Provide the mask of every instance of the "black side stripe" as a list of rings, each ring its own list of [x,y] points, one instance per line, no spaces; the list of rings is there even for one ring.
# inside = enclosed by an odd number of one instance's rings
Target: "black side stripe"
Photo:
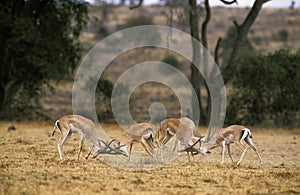
[[[239,140],[241,140],[245,132],[245,130],[242,130],[241,136]]]
[[[58,120],[57,125],[57,126],[60,131],[61,133],[62,131],[61,132],[61,127]]]

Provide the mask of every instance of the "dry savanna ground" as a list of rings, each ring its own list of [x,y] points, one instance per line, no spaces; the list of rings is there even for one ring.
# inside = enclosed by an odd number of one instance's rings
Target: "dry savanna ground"
[[[225,156],[225,165],[220,166],[220,148],[214,149],[210,155],[202,156],[194,156],[189,164],[186,154],[182,154],[180,157],[160,168],[143,171],[131,171],[115,168],[97,159],[85,160],[82,155],[80,161],[76,161],[79,137],[74,134],[64,149],[67,161],[60,163],[54,137],[50,136],[52,129],[52,123],[22,122],[15,123],[17,130],[8,132],[7,128],[10,123],[6,122],[0,122],[1,154],[0,159],[0,194],[7,194],[103,194],[141,194],[159,194],[163,193],[174,194],[259,194],[300,194],[300,166],[299,161],[300,157],[299,150],[300,130],[292,130],[252,128],[254,141],[260,152],[265,164],[260,166],[254,152],[249,149],[240,167],[233,167],[228,156]],[[116,124],[103,125],[106,132],[117,137],[120,130]],[[233,150],[234,159],[238,158],[239,150]],[[123,162],[126,157],[115,157]],[[199,128],[200,132],[205,133],[205,128]],[[135,153],[140,147],[134,147]],[[87,150],[82,152],[86,154]]]

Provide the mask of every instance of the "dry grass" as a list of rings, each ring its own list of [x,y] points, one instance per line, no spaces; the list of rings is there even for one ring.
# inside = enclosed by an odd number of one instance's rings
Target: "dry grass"
[[[83,156],[79,162],[75,160],[78,146],[78,136],[74,135],[66,145],[64,150],[68,160],[63,163],[59,162],[59,156],[56,148],[55,139],[49,136],[52,130],[52,124],[46,123],[15,123],[17,131],[6,132],[9,123],[1,121],[0,126],[1,153],[0,168],[0,194],[97,194],[101,193],[110,194],[159,194],[163,193],[178,194],[227,194],[231,193],[238,194],[300,194],[299,145],[300,134],[299,130],[287,131],[276,129],[253,128],[253,137],[265,163],[263,166],[258,165],[258,161],[253,151],[248,151],[241,166],[235,168],[230,165],[228,156],[225,157],[225,166],[220,166],[220,149],[215,149],[209,156],[195,156],[192,163],[188,162],[185,154],[164,167],[148,171],[131,172],[111,167],[96,159],[83,160]],[[115,124],[104,125],[104,129],[113,136],[118,136],[119,129]],[[237,151],[234,151],[234,159],[237,159]],[[204,129],[200,128],[200,132],[204,133]]]

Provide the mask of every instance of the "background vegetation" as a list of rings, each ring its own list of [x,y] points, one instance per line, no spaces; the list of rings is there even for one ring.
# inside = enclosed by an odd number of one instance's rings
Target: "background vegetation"
[[[300,52],[292,53],[287,50],[280,50],[275,52],[266,54],[254,54],[247,57],[243,60],[238,70],[234,74],[232,82],[232,91],[227,113],[227,122],[237,122],[245,124],[273,124],[279,126],[283,126],[292,127],[299,126],[300,116],[300,109],[299,105],[300,99]]]
[[[15,1],[2,1],[0,4],[0,46],[0,65],[0,118],[4,118],[9,119],[24,115],[28,116],[34,109],[32,105],[36,105],[39,101],[34,101],[42,92],[44,83],[48,85],[51,80],[58,81],[72,76],[74,70],[81,57],[81,48],[78,39],[88,20],[88,9],[86,4],[82,2],[69,0],[63,1],[58,1],[50,0],[44,1],[32,0],[28,1],[20,0]]]
[[[143,6],[130,11],[128,7],[105,4],[90,6],[81,1],[64,1],[60,3],[50,0],[41,2],[37,0],[25,1],[1,2],[0,39],[1,43],[0,88],[0,118],[5,119],[38,119],[42,116],[49,119],[54,119],[62,115],[71,113],[72,75],[82,56],[96,43],[115,31],[136,25],[149,24],[169,25],[189,33],[189,9],[184,5],[153,7]],[[299,9],[263,9],[248,33],[247,40],[240,53],[241,60],[237,69],[232,72],[231,79],[226,85],[229,98],[226,123],[257,124],[287,126],[291,127],[299,126],[299,88],[299,73],[300,23],[297,19]],[[180,70],[189,77],[191,73],[190,63],[178,54],[152,48],[145,48],[140,50],[134,50],[115,59],[104,72],[97,89],[97,110],[99,118],[103,121],[111,121],[112,116],[110,102],[110,94],[113,84],[122,73],[129,67],[137,63],[149,60],[159,60],[169,63]],[[237,35],[236,27],[232,27],[232,21],[242,22],[250,8],[226,8],[216,7],[211,9],[212,16],[207,29],[207,39],[208,45],[216,45],[219,37],[223,38],[220,45],[219,62],[221,68],[227,63]],[[144,93],[151,94],[143,100],[149,102],[158,101],[165,102],[170,116],[177,116],[180,111],[177,100],[172,91],[164,89],[160,86],[149,84],[138,89],[132,97],[131,112],[137,121],[149,120],[148,112],[142,112],[148,109],[148,103],[139,102],[138,96]],[[207,107],[208,94],[204,90],[202,85],[200,89],[203,106]],[[198,5],[199,23],[205,20],[204,7]],[[210,53],[215,54],[214,47],[208,47]]]

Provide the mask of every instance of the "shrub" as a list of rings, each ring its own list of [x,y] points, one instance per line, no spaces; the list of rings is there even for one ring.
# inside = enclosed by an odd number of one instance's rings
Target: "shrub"
[[[278,31],[278,39],[283,42],[287,42],[288,40],[289,33],[286,29],[282,29]]]
[[[152,25],[154,24],[153,21],[152,17],[141,15],[137,17],[128,18],[125,23],[125,24],[120,26],[119,28],[122,28],[119,30],[126,28],[135,27],[133,26],[148,25]]]
[[[106,121],[106,122],[109,121],[113,118],[113,114],[111,108],[111,104],[110,100],[113,88],[113,84],[111,81],[103,79],[100,79],[97,85],[96,94],[96,110],[98,117],[101,122]]]
[[[226,121],[232,123],[255,124],[270,123],[275,125],[291,127],[299,126],[300,112],[300,108],[299,104],[300,100],[300,51],[296,53],[291,53],[287,50],[279,50],[279,51],[265,55],[259,54],[249,56],[242,61],[238,70],[234,75],[232,81],[233,91],[227,111],[228,115]]]
[[[180,63],[174,55],[167,55],[163,58],[162,62],[163,62],[170,65],[179,70],[183,69],[182,68],[181,64]],[[164,66],[163,65],[161,69],[162,73],[163,73],[167,75],[172,73],[172,71],[168,68]]]
[[[133,36],[138,43],[144,42],[142,41],[145,40],[151,40],[153,44],[159,43],[161,41],[161,37],[159,32],[155,29],[156,30],[145,32],[144,34],[140,34],[140,32],[139,31],[135,32],[136,31],[131,31],[130,37],[122,37],[122,42],[123,40],[125,44],[126,42],[126,40],[131,40],[131,39]],[[154,25],[153,18],[149,16],[139,15],[140,16],[128,18],[125,23],[126,24],[120,25],[118,26],[118,30],[121,30],[137,26],[148,25]]]
[[[234,25],[227,30],[225,38],[221,41],[220,47],[221,49],[221,53],[220,53],[223,60],[223,64],[226,64],[228,61],[232,52],[232,48],[233,48],[237,38],[238,38],[238,34],[237,29]],[[246,40],[243,46],[240,50],[240,56],[243,57],[250,55],[254,52],[254,49],[249,39],[246,39]]]

